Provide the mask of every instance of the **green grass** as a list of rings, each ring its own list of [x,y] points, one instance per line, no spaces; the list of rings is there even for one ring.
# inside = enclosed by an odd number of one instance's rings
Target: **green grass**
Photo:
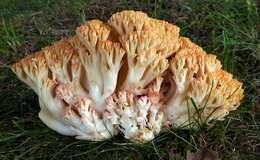
[[[218,153],[221,159],[259,159],[260,155],[260,80],[260,39],[259,35],[260,27],[259,5],[256,0],[213,0],[209,1],[201,0],[197,1],[193,0],[161,1],[148,0],[144,1],[117,1],[90,1],[79,0],[73,1],[57,0],[2,0],[0,4],[0,119],[0,159],[84,159],[185,159],[188,150],[196,151],[204,147],[210,148]],[[38,118],[39,107],[36,95],[24,84],[17,79],[7,66],[28,54],[36,51],[62,37],[72,35],[76,26],[89,19],[98,18],[106,21],[114,12],[125,9],[143,10],[153,17],[164,19],[181,27],[181,34],[189,37],[195,42],[201,45],[206,51],[217,55],[221,61],[225,70],[233,73],[235,77],[244,83],[245,97],[239,109],[227,116],[225,121],[213,122],[214,128],[202,127],[196,130],[173,129],[161,134],[151,142],[146,144],[133,144],[119,136],[109,140],[101,142],[78,141],[73,138],[60,135],[47,128]]]

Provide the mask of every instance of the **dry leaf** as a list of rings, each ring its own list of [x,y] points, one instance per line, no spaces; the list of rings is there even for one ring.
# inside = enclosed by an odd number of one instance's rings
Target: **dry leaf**
[[[206,148],[203,148],[198,151],[199,152],[193,153],[189,151],[187,153],[186,159],[189,160],[219,160],[217,152],[214,151],[210,149]]]

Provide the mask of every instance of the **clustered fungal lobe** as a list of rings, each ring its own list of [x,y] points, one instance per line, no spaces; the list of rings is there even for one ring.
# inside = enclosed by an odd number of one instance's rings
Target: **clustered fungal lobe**
[[[108,22],[103,22],[99,20],[91,20],[78,27],[74,36],[60,40],[36,53],[28,56],[12,65],[12,69],[21,80],[34,90],[38,96],[40,108],[39,117],[48,127],[64,135],[74,136],[78,139],[95,140],[104,140],[121,133],[126,138],[134,142],[144,143],[151,140],[165,128],[172,126],[196,126],[193,120],[199,117],[207,123],[214,119],[222,121],[229,112],[237,109],[243,96],[242,83],[232,78],[231,74],[223,70],[220,62],[215,55],[208,54],[200,47],[188,39],[179,35],[180,28],[163,20],[154,19],[139,11],[122,11],[112,15]],[[203,110],[198,115],[196,108]]]

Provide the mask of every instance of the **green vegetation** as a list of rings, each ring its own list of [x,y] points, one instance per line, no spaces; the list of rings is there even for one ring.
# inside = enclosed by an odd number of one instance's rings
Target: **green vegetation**
[[[216,151],[221,159],[259,159],[260,155],[260,48],[260,24],[259,7],[256,0],[213,0],[209,1],[203,0],[164,0],[144,0],[140,1],[134,0],[129,1],[109,0],[88,1],[80,0],[1,0],[0,5],[0,124],[0,159],[49,159],[134,159],[185,159],[187,151],[196,151],[205,147]],[[75,27],[86,20],[96,18],[106,20],[115,12],[124,9],[143,10],[151,16],[169,21],[181,27],[181,34],[189,37],[195,42],[201,45],[206,51],[217,55],[222,62],[224,68],[244,83],[245,97],[239,109],[227,116],[225,121],[214,121],[212,126],[204,127],[194,130],[186,130],[175,128],[161,134],[152,142],[145,144],[132,144],[120,136],[103,142],[78,141],[73,138],[60,135],[47,128],[38,118],[39,107],[37,97],[27,86],[18,80],[7,66],[28,54],[36,51],[62,37],[73,34]]]

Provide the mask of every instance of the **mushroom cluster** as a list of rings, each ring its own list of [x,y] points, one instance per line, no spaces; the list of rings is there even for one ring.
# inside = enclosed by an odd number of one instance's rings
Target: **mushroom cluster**
[[[164,128],[172,126],[197,126],[194,122],[198,117],[206,123],[214,119],[221,120],[231,111],[238,107],[243,96],[242,83],[232,78],[231,74],[221,69],[221,64],[215,55],[208,54],[200,47],[187,38],[179,36],[179,28],[165,21],[150,18],[145,13],[137,11],[124,11],[113,14],[107,23],[97,20],[90,20],[76,29],[76,36],[60,40],[36,53],[28,56],[11,66],[12,69],[21,80],[33,89],[38,96],[40,108],[39,117],[48,127],[63,135],[74,136],[78,139],[94,140],[95,141],[107,139],[118,134],[123,134],[125,138],[135,142],[143,143],[152,140]]]

